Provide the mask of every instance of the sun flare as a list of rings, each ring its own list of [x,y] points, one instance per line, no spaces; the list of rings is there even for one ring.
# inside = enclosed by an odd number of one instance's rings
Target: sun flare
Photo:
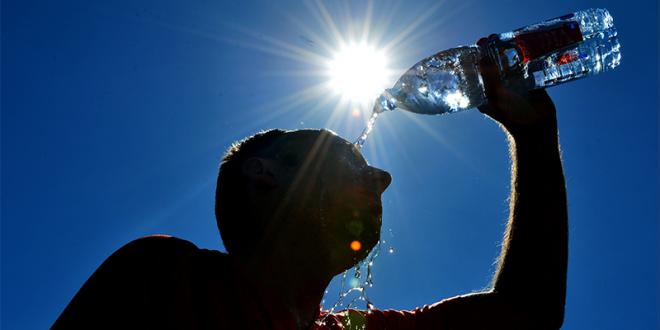
[[[270,99],[261,105],[259,111],[262,115],[251,119],[251,124],[255,129],[272,125],[273,121],[294,116],[301,127],[317,122],[319,114],[327,117],[320,126],[358,136],[369,122],[374,101],[386,88],[391,87],[399,75],[409,67],[409,59],[404,61],[401,56],[423,46],[418,45],[420,38],[428,34],[442,32],[437,28],[447,20],[438,19],[436,14],[445,2],[438,2],[423,14],[405,22],[397,17],[396,6],[389,12],[372,0],[366,0],[365,5],[344,6],[339,2],[305,1],[308,12],[301,16],[285,14],[283,18],[297,34],[298,38],[293,38],[288,34],[279,37],[238,25],[230,25],[237,32],[253,39],[230,40],[234,43],[262,52],[269,57],[277,57],[281,60],[291,61],[290,67],[284,67],[265,72],[267,77],[274,74],[287,90],[300,84],[299,90],[292,90],[280,98]],[[417,120],[418,124],[426,131],[433,131],[425,120]],[[370,138],[370,145],[378,146],[378,136]],[[454,102],[462,102],[460,95],[456,95]],[[262,64],[266,67],[273,65],[270,60]],[[384,150],[377,154],[388,155]],[[344,15],[339,13],[345,9]]]
[[[335,54],[328,64],[329,85],[338,94],[349,101],[359,103],[366,103],[371,101],[381,93],[388,83],[388,74],[387,59],[385,53],[365,43],[352,43],[344,46]]]

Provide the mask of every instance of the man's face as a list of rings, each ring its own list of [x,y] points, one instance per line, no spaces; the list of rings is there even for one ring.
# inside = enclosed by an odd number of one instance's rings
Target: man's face
[[[274,147],[273,166],[279,185],[273,195],[283,207],[280,212],[286,212],[290,220],[287,232],[300,248],[309,249],[313,257],[325,259],[342,271],[365,257],[379,240],[382,214],[381,195],[392,180],[387,172],[369,166],[358,150],[349,142],[327,131],[297,131],[289,133],[278,141]]]

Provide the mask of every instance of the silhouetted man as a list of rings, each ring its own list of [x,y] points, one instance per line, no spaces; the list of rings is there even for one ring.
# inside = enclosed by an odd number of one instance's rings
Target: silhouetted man
[[[554,105],[543,89],[527,93],[517,93],[502,86],[492,63],[481,63],[490,104],[479,109],[500,123],[509,134],[513,164],[510,215],[497,270],[491,290],[451,298],[411,311],[350,311],[326,316],[318,309],[325,289],[332,278],[362,260],[379,240],[381,221],[381,194],[392,181],[388,173],[368,165],[358,150],[350,143],[328,131],[322,130],[281,131],[273,130],[255,135],[231,147],[224,158],[219,172],[216,199],[217,223],[228,254],[202,249],[185,240],[166,236],[152,236],[135,240],[120,249],[107,259],[83,286],[55,323],[54,328],[285,329],[339,329],[350,321],[351,327],[373,329],[558,329],[563,321],[567,259],[567,214],[564,182],[559,149]],[[353,241],[361,242],[361,249],[350,248]]]

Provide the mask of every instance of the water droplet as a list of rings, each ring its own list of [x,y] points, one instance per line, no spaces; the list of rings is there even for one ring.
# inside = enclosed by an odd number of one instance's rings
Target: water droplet
[[[392,254],[396,251],[395,250],[394,248],[390,246],[388,249],[388,253]]]

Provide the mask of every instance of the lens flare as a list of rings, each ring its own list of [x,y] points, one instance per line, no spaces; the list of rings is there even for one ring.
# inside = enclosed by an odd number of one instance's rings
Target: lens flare
[[[357,240],[355,240],[350,243],[350,247],[353,251],[357,251],[356,252],[360,250],[362,246],[361,242]]]

